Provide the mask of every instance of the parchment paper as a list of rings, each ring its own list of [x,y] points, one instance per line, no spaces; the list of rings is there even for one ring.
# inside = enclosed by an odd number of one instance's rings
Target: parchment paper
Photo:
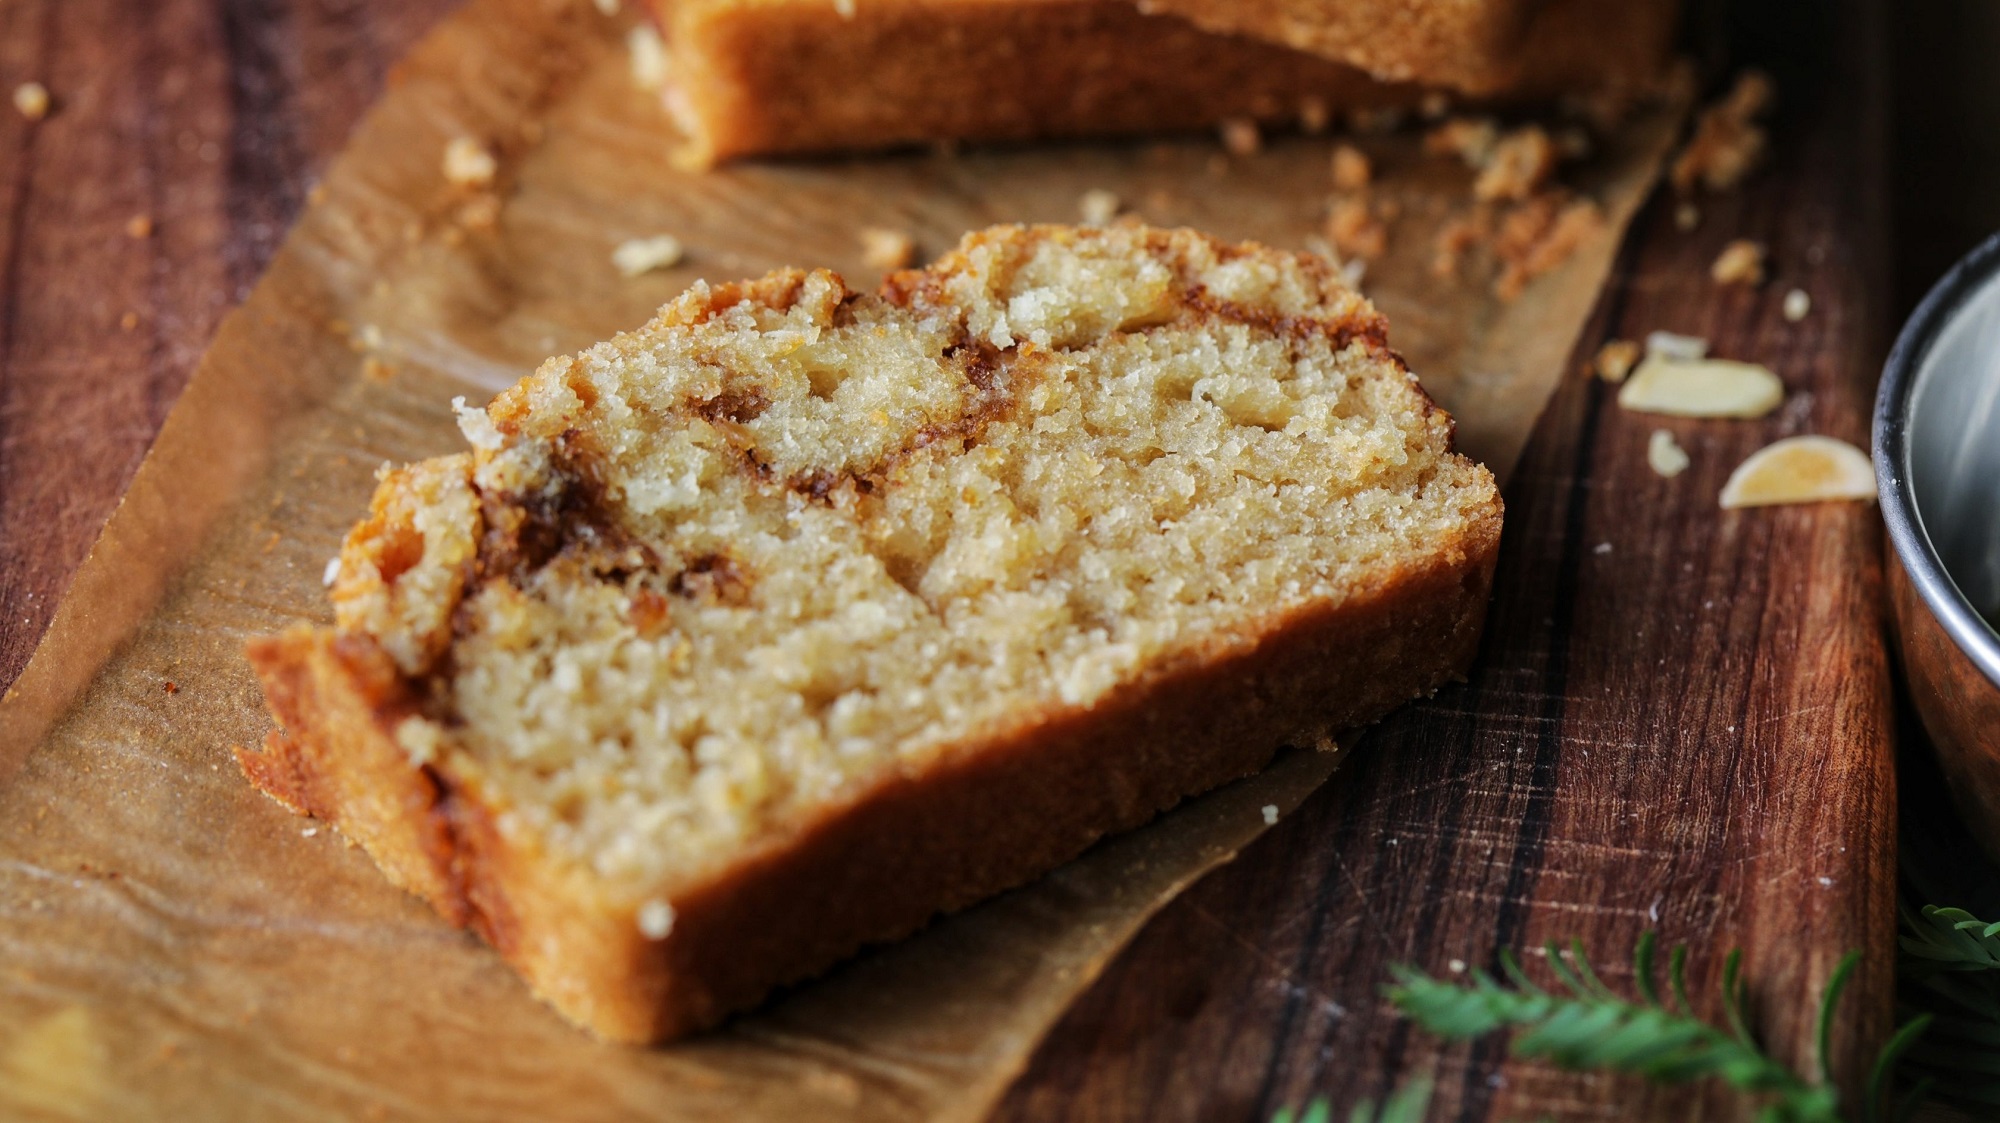
[[[17,686],[0,705],[0,1116],[100,1119],[979,1119],[1049,1026],[1155,909],[1265,829],[1264,806],[1288,812],[1331,772],[1332,754],[1296,750],[1259,776],[1196,801],[1038,882],[855,961],[711,1035],[654,1051],[599,1045],[538,1004],[497,957],[395,889],[331,829],[287,815],[237,776],[227,747],[258,739],[269,723],[239,650],[244,637],[327,614],[319,577],[343,530],[363,509],[376,466],[459,448],[446,402],[459,393],[480,401],[554,354],[634,326],[698,275],[723,280],[786,264],[833,265],[865,285],[856,230],[871,224],[913,232],[927,257],[990,221],[1074,219],[1084,190],[1112,189],[1146,219],[1299,248],[1320,229],[1329,142],[1298,139],[1234,161],[1203,140],[756,166],[701,176],[672,169],[664,114],[632,85],[617,26],[585,0],[474,0],[406,59],[246,304],[228,318]],[[1605,205],[1609,229],[1511,305],[1494,300],[1480,277],[1453,286],[1429,276],[1434,229],[1465,204],[1465,170],[1419,157],[1410,138],[1369,141],[1403,215],[1366,286],[1392,318],[1392,337],[1438,399],[1460,416],[1463,447],[1505,472],[1556,379],[1678,119],[1664,110],[1628,126],[1573,183]],[[486,139],[502,157],[492,202],[443,181],[441,153],[460,134]],[[624,239],[675,233],[690,247],[682,268],[625,280],[608,259]]]

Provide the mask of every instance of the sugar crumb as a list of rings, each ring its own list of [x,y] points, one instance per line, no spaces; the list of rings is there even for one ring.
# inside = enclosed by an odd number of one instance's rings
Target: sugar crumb
[[[887,270],[903,269],[910,265],[915,255],[915,240],[907,233],[900,230],[878,227],[865,227],[859,233],[863,262],[872,268]]]
[[[1079,214],[1085,223],[1093,225],[1103,225],[1112,221],[1120,212],[1123,206],[1121,199],[1113,192],[1103,189],[1092,189],[1083,193],[1079,200]]]
[[[461,432],[473,447],[490,451],[502,448],[505,443],[504,435],[493,422],[485,409],[467,406],[464,396],[453,397],[451,404]]]
[[[642,89],[661,90],[668,84],[671,71],[666,45],[659,32],[650,23],[642,23],[627,32],[626,43],[633,79]]]
[[[1802,289],[1794,288],[1787,293],[1783,300],[1782,313],[1785,320],[1792,323],[1801,322],[1810,314],[1812,303],[1809,293]]]
[[[1263,819],[1266,825],[1275,825],[1279,819],[1279,808],[1275,805],[1264,805],[1261,810]]]
[[[648,939],[656,941],[665,939],[672,931],[676,918],[676,912],[669,902],[656,899],[645,902],[639,909],[637,915],[637,925],[641,933]]]

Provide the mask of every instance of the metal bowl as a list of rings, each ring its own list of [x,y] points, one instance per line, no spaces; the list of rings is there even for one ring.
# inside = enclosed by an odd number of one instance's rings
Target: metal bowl
[[[1874,416],[1873,441],[1882,511],[1893,548],[1887,571],[1896,632],[1907,686],[1961,811],[1988,854],[2000,862],[2000,634],[1992,622],[2000,619],[2000,235],[1993,236],[1951,270],[1930,292],[1904,328],[1888,358]]]

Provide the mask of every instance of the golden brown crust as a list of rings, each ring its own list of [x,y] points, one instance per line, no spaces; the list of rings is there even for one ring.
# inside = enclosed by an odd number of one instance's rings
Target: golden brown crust
[[[284,728],[259,751],[237,754],[250,780],[289,805],[336,822],[404,886],[423,895],[448,919],[477,929],[560,1011],[610,1040],[662,1041],[712,1024],[783,983],[809,976],[869,944],[904,936],[932,919],[1041,874],[1108,834],[1137,826],[1177,801],[1260,769],[1289,737],[1356,727],[1464,672],[1476,649],[1499,543],[1501,512],[1497,502],[1425,569],[1405,570],[1369,596],[1308,615],[1268,621],[1250,643],[1159,673],[1089,709],[1026,715],[1010,733],[944,754],[923,773],[888,779],[675,901],[675,922],[666,940],[644,940],[628,912],[592,906],[503,842],[476,795],[405,759],[392,733],[407,701],[382,683],[387,656],[366,651],[367,641],[304,628],[252,645],[253,662]]]
[[[1574,92],[1632,93],[1648,87],[1666,58],[1678,20],[1678,0],[1549,0],[1475,0],[1465,3],[1388,0],[1333,4],[1320,0],[1161,0],[1162,15],[1147,15],[1125,0],[857,0],[850,18],[821,0],[755,4],[736,0],[650,0],[673,56],[671,103],[691,139],[688,159],[701,164],[741,157],[864,149],[946,140],[1005,141],[1199,130],[1238,118],[1288,126],[1350,111],[1415,107],[1433,85],[1506,100],[1539,100]]]
[[[1216,32],[1249,35],[1350,64],[1385,80],[1421,82],[1482,96],[1508,94],[1535,97],[1578,91],[1644,89],[1664,62],[1679,18],[1679,0],[1196,0],[1143,0],[1142,8],[1177,14]]]
[[[945,140],[1006,141],[1200,130],[1236,117],[1290,125],[1317,113],[1418,104],[1422,90],[1377,82],[1346,65],[1253,40],[1205,33],[1176,18],[1144,16],[1123,0],[863,0],[847,20],[830,3],[740,4],[710,0],[653,0],[674,57],[672,105],[694,142],[690,157],[700,163],[738,157],[863,149]]]

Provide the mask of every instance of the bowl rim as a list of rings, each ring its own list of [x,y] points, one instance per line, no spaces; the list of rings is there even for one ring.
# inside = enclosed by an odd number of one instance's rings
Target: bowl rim
[[[1996,685],[2000,687],[2000,634],[1974,608],[1945,568],[1922,524],[1909,483],[1908,405],[1922,367],[1939,335],[1974,293],[2000,273],[2000,232],[1990,236],[1958,262],[1931,288],[1903,327],[1889,353],[1878,390],[1872,428],[1873,453],[1881,510],[1892,547],[1926,606],[1965,655]]]

